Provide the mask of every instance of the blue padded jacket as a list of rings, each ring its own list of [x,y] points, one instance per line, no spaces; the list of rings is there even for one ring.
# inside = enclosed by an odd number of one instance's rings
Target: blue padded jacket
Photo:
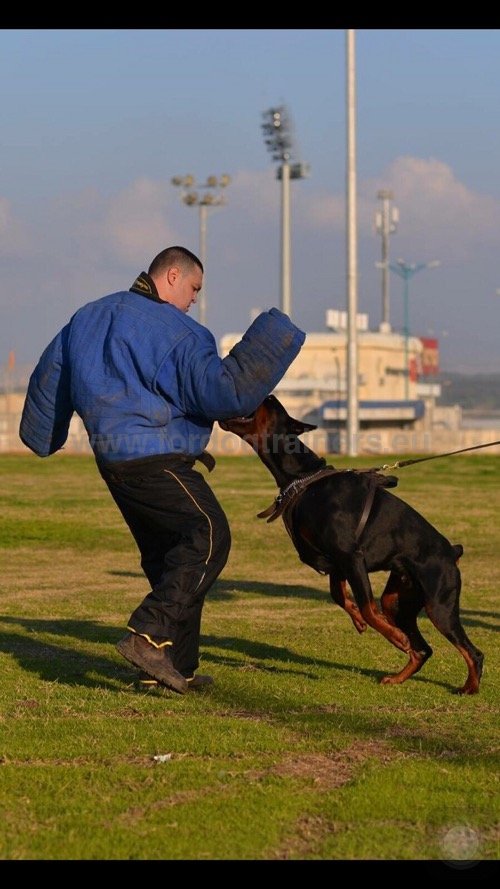
[[[120,461],[161,454],[180,453],[196,456],[201,453],[209,442],[214,420],[250,414],[274,388],[298,353],[306,335],[276,308],[261,313],[226,357],[221,360],[213,335],[204,327],[171,304],[152,300],[131,290],[106,296],[82,306],[45,349],[30,378],[19,430],[22,442],[42,458],[62,448],[67,438],[71,417],[75,411],[84,423],[93,452],[99,462]]]

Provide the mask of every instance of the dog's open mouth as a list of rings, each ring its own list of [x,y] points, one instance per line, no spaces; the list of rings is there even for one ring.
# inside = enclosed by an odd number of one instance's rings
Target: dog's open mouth
[[[235,424],[239,425],[244,424],[250,424],[254,420],[255,416],[255,411],[248,415],[229,418],[225,420],[219,420],[218,422],[220,427],[224,430],[231,431],[231,426]]]

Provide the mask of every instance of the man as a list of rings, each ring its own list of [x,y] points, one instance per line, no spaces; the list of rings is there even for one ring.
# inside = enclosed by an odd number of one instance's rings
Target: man
[[[130,289],[105,296],[82,306],[46,348],[31,376],[20,425],[20,439],[39,456],[48,456],[64,446],[73,411],[82,418],[100,471],[137,544],[151,590],[129,618],[127,635],[116,645],[122,655],[142,671],[143,680],[160,683],[181,694],[212,683],[212,677],[197,675],[201,618],[205,595],[227,562],[231,541],[227,518],[203,475],[192,468],[197,458],[213,469],[214,459],[205,451],[215,420],[250,414],[278,383],[304,343],[305,334],[276,308],[261,313],[225,359],[219,358],[214,335],[187,315],[203,284],[203,266],[199,259],[183,246],[168,247],[154,258],[147,272],[141,272]]]

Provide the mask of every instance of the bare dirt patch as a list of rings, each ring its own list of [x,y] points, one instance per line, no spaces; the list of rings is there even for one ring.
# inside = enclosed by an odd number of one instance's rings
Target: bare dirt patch
[[[375,758],[382,764],[388,764],[394,762],[395,758],[401,758],[404,754],[394,750],[389,744],[382,742],[358,740],[348,748],[330,755],[317,753],[290,756],[269,770],[276,775],[308,780],[312,781],[316,790],[327,791],[344,785],[351,779],[361,765],[369,758]]]
[[[369,759],[374,758],[382,765],[391,764],[397,759],[405,758],[405,754],[395,750],[387,743],[360,740],[353,743],[350,747],[331,755],[319,754],[301,754],[288,758],[271,769],[274,774],[311,781],[314,790],[322,792],[331,791],[348,783],[358,772],[360,767]],[[286,860],[292,858],[302,858],[313,855],[323,837],[334,832],[335,826],[332,822],[317,815],[306,815],[296,822],[292,836],[288,837],[278,849],[271,851],[267,857],[271,859]]]

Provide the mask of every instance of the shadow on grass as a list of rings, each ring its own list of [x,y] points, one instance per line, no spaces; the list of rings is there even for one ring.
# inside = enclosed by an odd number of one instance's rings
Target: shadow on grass
[[[316,589],[299,585],[277,584],[254,581],[224,579],[217,580],[207,595],[207,599],[215,601],[227,601],[233,599],[238,593],[250,593],[277,598],[298,598],[320,600],[329,599],[328,582],[324,593]],[[141,571],[117,570],[110,570],[106,573],[114,576],[138,578],[144,580],[144,575]]]
[[[90,687],[107,687],[120,690],[116,682],[130,683],[130,670],[135,668],[131,665],[116,663],[109,658],[76,650],[70,646],[34,638],[34,634],[55,635],[74,638],[80,641],[114,645],[124,633],[123,628],[104,626],[92,621],[60,620],[2,617],[1,624],[14,624],[24,628],[20,631],[0,632],[0,651],[13,655],[21,667],[47,681]],[[301,655],[288,648],[231,636],[202,636],[201,645],[205,661],[237,668],[251,667],[267,672],[299,675],[312,679],[318,678],[313,668],[324,667],[334,670],[354,671],[378,680],[384,675],[381,671],[362,668],[354,668],[352,664],[340,663]],[[251,660],[250,665],[237,655],[243,655]],[[293,665],[309,668],[298,672]],[[222,654],[209,649],[224,649]],[[276,663],[265,664],[270,660]]]
[[[259,669],[275,673],[291,672],[296,675],[304,675],[310,678],[315,678],[314,674],[293,670],[284,670],[273,665],[266,666],[261,663],[266,660],[281,661],[313,667],[327,667],[335,671],[346,671],[352,674],[361,675],[374,679],[378,682],[391,671],[358,667],[352,664],[303,656],[286,648],[234,637],[203,636],[201,640],[202,649],[219,648],[227,648],[235,652],[244,654],[258,663],[252,664]],[[225,655],[221,655],[205,650],[203,656],[204,661],[240,667],[245,666],[241,659]],[[447,682],[429,678],[423,675],[416,675],[411,678],[411,682],[417,682],[439,686],[448,690],[454,690],[455,686]]]
[[[254,581],[223,579],[216,581],[207,596],[207,601],[228,601],[240,594],[253,594],[279,599],[301,599],[327,602],[331,603],[327,579],[324,591],[311,587],[300,585]],[[500,621],[500,612],[467,609],[460,609],[461,622],[466,627],[478,627],[496,632],[500,631],[500,623],[496,624],[485,620],[482,618],[490,618],[494,621]],[[144,578],[143,573],[124,570],[111,570],[107,573],[115,576]],[[422,609],[417,619],[429,622],[429,618]],[[375,596],[378,606],[381,610],[379,597]]]
[[[124,629],[108,627],[89,621],[61,619],[57,620],[46,620],[26,618],[18,618],[1,616],[0,624],[16,624],[24,629],[8,632],[0,630],[0,651],[13,655],[22,668],[37,675],[42,679],[51,682],[57,681],[70,686],[105,687],[119,691],[118,682],[130,683],[130,666],[114,663],[110,658],[78,651],[70,644],[57,644],[35,638],[35,634],[54,635],[76,638],[80,641],[108,644],[113,644],[124,635]]]
[[[118,691],[122,690],[118,683],[130,685],[132,665],[116,663],[110,658],[76,650],[69,644],[65,645],[33,638],[35,634],[71,637],[80,641],[114,646],[124,633],[124,628],[111,627],[92,621],[64,619],[52,620],[3,616],[0,623],[20,626],[22,630],[7,632],[0,630],[0,651],[13,655],[23,669],[36,674],[43,680],[87,687],[105,687]],[[358,667],[352,664],[302,655],[290,648],[232,636],[202,635],[200,643],[204,661],[236,668],[251,668],[274,674],[292,674],[314,680],[318,678],[314,668],[322,668],[362,675],[379,682],[388,671]],[[452,689],[449,683],[419,675],[412,677],[412,682],[421,682]],[[297,670],[297,665],[306,669]],[[249,664],[244,658],[251,659]]]
[[[226,649],[237,654],[243,654],[252,661],[250,666],[265,671],[275,673],[290,673],[316,679],[316,673],[309,671],[300,671],[270,664],[263,663],[268,660],[287,664],[291,664],[314,668],[321,667],[326,667],[333,670],[339,669],[363,674],[371,678],[381,678],[384,674],[377,670],[361,668],[356,668],[351,664],[346,664],[302,655],[286,647],[272,645],[238,637],[211,636],[202,636],[201,643],[204,661],[241,668],[249,665],[237,657],[225,654],[220,654],[206,649]]]
[[[107,573],[113,576],[130,577],[134,577],[139,578],[143,580],[146,579],[142,571],[117,570],[108,570]]]
[[[224,579],[216,581],[207,598],[215,601],[230,597],[236,593],[248,593],[278,598],[297,598],[329,601],[328,580],[324,592],[311,587],[300,585],[292,585],[280,583],[272,583],[266,582]]]
[[[390,696],[381,708],[359,710],[357,673],[375,682],[383,676],[382,671],[356,667],[351,664],[304,656],[288,648],[231,636],[202,636],[201,647],[204,661],[240,669],[250,668],[280,676],[288,674],[314,681],[325,678],[318,675],[318,668],[331,670],[332,703],[326,705],[296,696],[290,687],[276,695],[276,681],[249,682],[246,688],[239,682],[233,686],[216,686],[206,713],[215,720],[222,705],[224,717],[263,719],[275,725],[285,727],[305,738],[323,740],[330,725],[337,733],[387,741],[402,749],[439,756],[443,749],[468,757],[470,752],[470,742],[458,737],[436,735],[428,725],[419,731],[413,723],[402,727],[399,703]],[[104,626],[92,621],[23,619],[1,618],[2,623],[18,624],[19,630],[0,631],[0,650],[13,655],[24,670],[48,682],[83,689],[105,689],[118,695],[132,689],[134,695],[145,696],[132,685],[137,672],[129,663],[117,663],[112,657],[75,650],[68,637],[74,637],[81,641],[112,645],[122,636],[123,628]],[[335,701],[335,671],[346,671],[353,674],[351,703],[344,701],[337,705]],[[183,702],[183,697],[167,691],[157,690],[154,695],[167,696],[170,708],[172,699]],[[66,637],[58,642],[32,638],[37,634]],[[451,690],[450,684],[415,677],[416,681],[430,682]],[[181,708],[188,717],[193,710]]]
[[[461,617],[461,621],[464,626],[482,628],[496,632],[500,631],[500,624],[494,624],[478,618],[491,618],[494,620],[499,621],[500,617],[500,613],[489,611],[483,611],[468,609],[461,609],[460,613]]]

